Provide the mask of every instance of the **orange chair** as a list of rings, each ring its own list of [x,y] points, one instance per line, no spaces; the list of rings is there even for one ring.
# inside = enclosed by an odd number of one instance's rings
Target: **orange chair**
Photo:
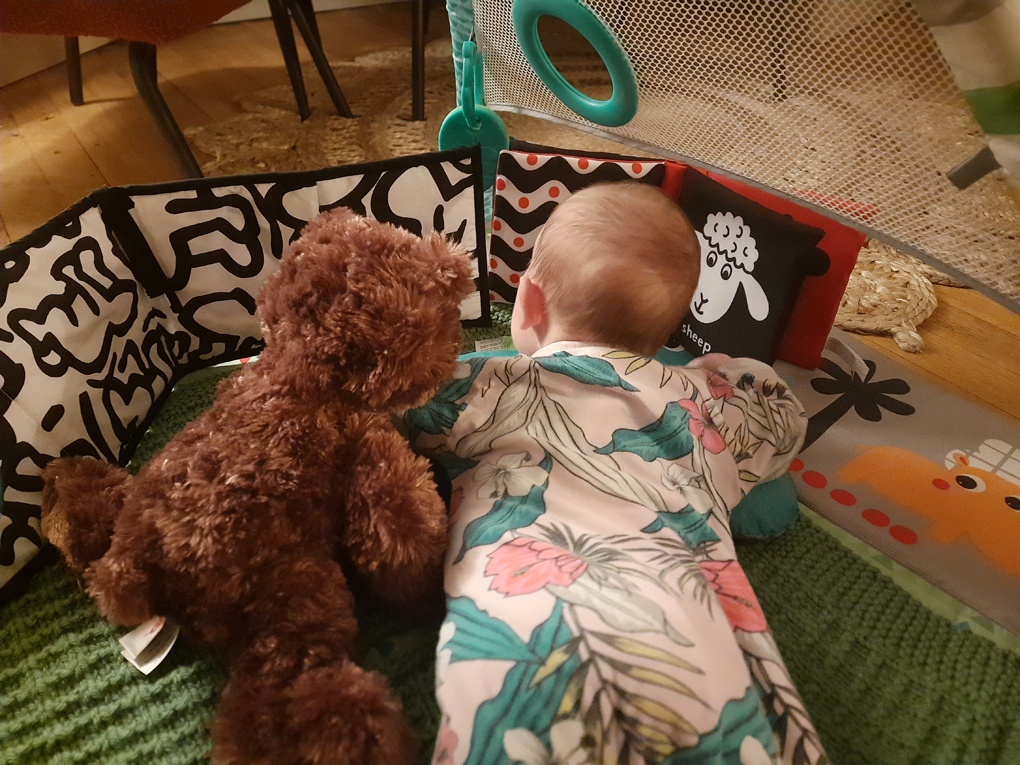
[[[58,35],[65,38],[72,103],[83,103],[77,38],[82,35],[128,40],[131,72],[139,93],[186,177],[202,177],[202,173],[158,87],[156,73],[156,46],[170,42],[207,26],[233,10],[246,4],[250,0],[0,0],[0,33]],[[273,21],[302,119],[310,114],[290,19],[298,28],[339,114],[346,117],[353,116],[323,52],[311,0],[269,0]]]

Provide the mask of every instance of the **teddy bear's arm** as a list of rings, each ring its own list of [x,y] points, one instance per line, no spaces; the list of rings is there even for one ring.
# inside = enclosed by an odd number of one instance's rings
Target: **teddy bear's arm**
[[[346,499],[347,525],[342,543],[352,564],[362,574],[374,596],[403,614],[424,614],[442,608],[442,567],[446,546],[446,509],[436,490],[427,460],[414,454],[407,443],[387,421],[381,421],[366,433],[361,450],[353,467]]]

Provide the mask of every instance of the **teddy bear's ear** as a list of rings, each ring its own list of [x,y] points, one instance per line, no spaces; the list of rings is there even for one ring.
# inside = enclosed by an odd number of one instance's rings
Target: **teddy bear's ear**
[[[288,319],[301,322],[313,321],[319,308],[319,297],[346,292],[346,273],[351,254],[351,244],[367,226],[366,220],[347,208],[339,207],[320,214],[308,222],[299,236],[284,254],[278,271],[267,280],[257,298],[257,309],[264,339],[269,342],[277,327]]]
[[[429,253],[434,265],[434,275],[445,287],[447,294],[460,296],[460,299],[466,298],[473,288],[470,257],[463,245],[448,238],[441,232],[434,232],[423,238],[423,248]]]
[[[345,228],[352,223],[356,223],[365,220],[351,209],[344,207],[336,207],[331,209],[324,211],[310,220],[301,232],[301,239],[315,240],[323,242],[343,236]],[[320,236],[324,232],[325,240]]]

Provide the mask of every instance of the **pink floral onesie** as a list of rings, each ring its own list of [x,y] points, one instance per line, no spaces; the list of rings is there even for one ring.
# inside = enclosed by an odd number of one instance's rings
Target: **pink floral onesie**
[[[684,367],[607,348],[560,341],[532,356],[466,356],[457,375],[428,405],[408,412],[404,419],[416,447],[435,456],[449,472],[454,487],[446,581],[448,608],[438,647],[437,694],[443,716],[434,763],[592,763],[741,764],[827,762],[821,744],[784,665],[758,603],[735,556],[728,513],[756,483],[781,475],[797,452],[806,431],[802,408],[770,367],[755,361],[710,354]]]

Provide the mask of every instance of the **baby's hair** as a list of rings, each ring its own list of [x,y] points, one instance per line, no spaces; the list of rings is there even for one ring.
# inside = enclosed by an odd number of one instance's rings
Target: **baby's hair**
[[[681,209],[654,186],[630,181],[595,184],[574,194],[555,209],[539,235],[528,271],[529,277],[543,289],[549,310],[570,332],[574,339],[608,345],[644,355],[654,355],[681,323],[696,288],[700,267],[700,248],[693,229]]]

